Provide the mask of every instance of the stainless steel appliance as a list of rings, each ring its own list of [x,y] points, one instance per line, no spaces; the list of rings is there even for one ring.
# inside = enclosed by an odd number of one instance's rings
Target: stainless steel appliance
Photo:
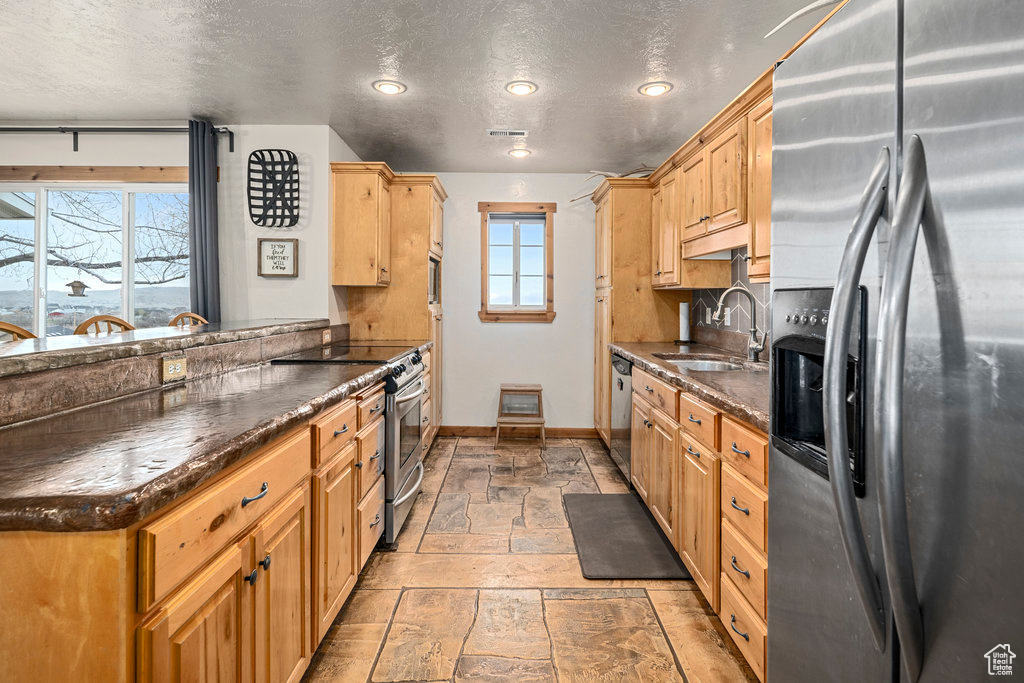
[[[772,353],[792,354],[783,337],[796,335],[818,340],[813,351],[785,366],[806,375],[786,378],[774,360],[770,476],[767,675],[769,681],[962,681],[987,679],[993,655],[1024,647],[1024,593],[1016,588],[1024,557],[1024,473],[1020,445],[1024,440],[1024,168],[1024,3],[1008,0],[851,0],[775,71],[773,119]],[[819,301],[816,323],[786,289],[835,288],[826,306]],[[787,403],[808,429],[807,439],[795,439],[783,408]],[[858,440],[863,446],[864,475],[858,485],[855,453]],[[805,444],[811,460],[795,455],[786,438]],[[850,395],[863,406],[862,425]]]
[[[610,455],[628,483],[630,478],[631,456],[631,379],[632,363],[625,358],[613,353],[610,360],[613,367],[611,396],[610,435]]]
[[[387,544],[394,543],[410,511],[421,486],[424,474],[422,451],[424,432],[423,426],[422,397],[424,388],[422,359],[417,352],[402,359],[393,365],[392,375],[386,379],[386,425],[385,488],[386,510],[384,539]]]

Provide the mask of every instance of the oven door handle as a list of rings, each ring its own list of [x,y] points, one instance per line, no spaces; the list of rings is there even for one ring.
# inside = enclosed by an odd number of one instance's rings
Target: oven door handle
[[[885,624],[880,585],[872,567],[858,510],[849,463],[846,401],[847,389],[846,382],[849,347],[849,332],[854,316],[863,265],[885,204],[890,168],[889,148],[883,147],[879,153],[860,203],[842,258],[830,307],[831,324],[827,328],[824,356],[823,391],[823,406],[825,441],[828,462],[829,480],[837,513],[844,550],[878,651],[885,650]]]
[[[396,405],[400,405],[413,400],[420,397],[424,392],[425,388],[423,380],[419,380],[420,388],[412,394],[405,396],[401,398],[396,398]]]
[[[403,504],[419,491],[424,477],[425,469],[422,460],[416,466],[419,471],[418,480],[412,489],[394,501],[393,506],[397,507]]]

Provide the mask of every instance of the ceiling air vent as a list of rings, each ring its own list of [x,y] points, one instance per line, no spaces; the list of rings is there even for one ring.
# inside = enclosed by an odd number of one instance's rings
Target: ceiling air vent
[[[487,129],[486,131],[489,136],[499,138],[523,138],[528,135],[528,131],[521,129]]]

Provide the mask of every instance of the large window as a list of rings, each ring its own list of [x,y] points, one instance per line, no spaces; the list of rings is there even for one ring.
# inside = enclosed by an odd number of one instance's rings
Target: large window
[[[554,317],[553,296],[553,215],[556,209],[555,204],[514,203],[495,203],[481,202],[478,207],[481,213],[482,283],[480,319],[486,322],[550,322]]]
[[[57,185],[0,186],[0,320],[16,324],[42,336],[70,335],[79,322],[97,314],[115,315],[140,328],[164,326],[176,314],[189,309],[188,194],[185,185],[92,184],[84,186]]]

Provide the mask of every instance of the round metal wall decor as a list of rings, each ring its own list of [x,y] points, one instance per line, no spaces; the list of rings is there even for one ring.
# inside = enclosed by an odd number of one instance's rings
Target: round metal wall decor
[[[280,228],[291,227],[297,224],[299,217],[299,173],[297,156],[291,151],[280,149],[254,150],[249,156],[247,193],[250,218],[254,224],[261,227]]]

